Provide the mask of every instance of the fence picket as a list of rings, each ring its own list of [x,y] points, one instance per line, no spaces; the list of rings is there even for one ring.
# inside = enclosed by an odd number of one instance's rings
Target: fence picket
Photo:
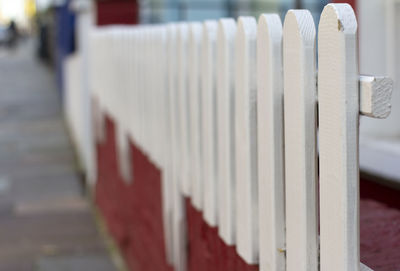
[[[260,16],[258,24],[257,41],[257,82],[258,87],[257,98],[258,164],[259,213],[260,237],[260,270],[265,271],[272,271],[285,270],[285,254],[284,254],[285,242],[284,163],[283,102],[283,76],[282,43],[282,24],[278,15],[272,14],[266,14]]]
[[[203,165],[204,173],[203,177],[204,185],[204,204],[203,217],[210,226],[217,226],[217,182],[216,173],[218,165],[217,164],[217,131],[216,96],[216,80],[215,76],[216,70],[216,38],[218,25],[216,21],[210,21],[212,20],[203,22],[202,51],[202,125],[203,147]]]
[[[180,149],[179,154],[179,158],[181,169],[181,189],[185,196],[189,196],[190,189],[189,163],[190,159],[189,155],[190,139],[189,141],[190,135],[189,127],[190,114],[188,102],[190,100],[188,88],[188,64],[187,60],[188,52],[188,23],[180,23],[178,27],[177,38],[177,53],[178,77],[179,107],[179,118],[180,116],[179,125],[180,129],[179,138]]]
[[[284,92],[285,142],[285,170],[286,204],[286,244],[287,270],[310,271],[318,269],[318,241],[317,218],[317,199],[316,172],[317,168],[316,143],[316,92],[315,69],[315,28],[311,13],[304,10],[290,10],[285,17],[283,43],[284,75]]]
[[[117,74],[123,79],[121,80],[116,80],[118,84],[116,92],[118,105],[117,119],[119,119],[116,134],[117,155],[118,159],[119,171],[124,181],[129,182],[131,181],[131,162],[128,133],[129,120],[128,107],[128,91],[127,87],[129,79],[129,71],[128,62],[123,60],[129,55],[127,38],[129,34],[127,28],[123,27],[119,31],[117,38],[117,47],[118,57],[117,62],[120,63]]]
[[[237,250],[240,256],[249,264],[256,264],[258,260],[258,203],[257,174],[257,122],[256,118],[257,110],[256,98],[257,100],[256,77],[256,37],[257,25],[256,20],[252,17],[239,17],[236,39],[235,50],[236,56],[235,71],[236,84],[235,115],[235,127],[236,173],[237,186],[236,193],[236,206]]]
[[[186,266],[186,237],[185,216],[183,196],[181,193],[179,178],[181,177],[181,173],[178,144],[179,137],[177,135],[180,131],[178,126],[179,122],[178,105],[179,105],[178,92],[178,66],[176,62],[176,57],[178,53],[177,48],[177,35],[179,30],[177,25],[170,25],[168,34],[169,54],[168,66],[169,70],[170,107],[171,135],[172,161],[173,164],[172,171],[172,193],[172,250],[173,248],[172,254],[174,266],[177,271],[184,271]]]
[[[357,50],[357,24],[353,9],[347,4],[329,4],[323,10],[319,27],[319,74],[318,78],[319,96],[320,162],[320,237],[321,271],[334,270],[352,271],[360,269],[359,242],[359,168],[358,145],[359,110],[358,67]]]
[[[178,271],[186,271],[189,254],[205,245],[213,253],[230,254],[235,250],[244,262],[263,271],[334,271],[338,270],[351,271],[367,269],[360,264],[359,231],[359,173],[358,156],[359,114],[375,117],[386,117],[389,113],[390,79],[386,90],[380,89],[378,77],[360,77],[358,73],[357,44],[357,23],[352,8],[345,4],[329,4],[324,9],[319,26],[318,79],[318,98],[317,93],[315,26],[310,12],[305,10],[289,10],[283,26],[278,14],[262,14],[258,22],[252,17],[214,21],[128,27],[122,26],[95,28],[90,36],[88,84],[93,101],[93,118],[96,142],[107,144],[103,116],[108,116],[115,123],[117,155],[120,171],[125,179],[132,178],[129,142],[133,141],[161,172],[162,213],[167,261]],[[208,226],[217,227],[219,235],[229,248],[210,239],[216,232],[203,224],[198,228],[206,238],[187,240],[186,207],[188,202],[201,211]],[[78,115],[86,113],[77,91],[69,94],[66,106],[68,121],[83,124]],[[320,208],[320,252],[318,241],[318,221],[317,128],[319,128]],[[71,78],[78,77],[73,71],[74,65],[82,66],[78,57],[67,66]],[[198,213],[189,208],[190,223],[203,223],[196,218]],[[377,89],[385,94],[385,101],[375,98]],[[378,102],[384,105],[378,113],[373,107]],[[111,176],[98,179],[99,183],[111,181]],[[360,102],[368,106],[359,110]],[[213,261],[212,266],[221,264]],[[319,113],[317,121],[317,102]]]
[[[234,46],[236,31],[236,22],[232,19],[221,19],[219,22],[217,38],[217,99],[218,143],[218,216],[219,234],[224,241],[229,245],[233,245],[236,241],[235,234],[235,189],[236,185],[235,170],[235,112],[234,66],[235,61],[234,54],[235,47]]]
[[[170,91],[171,93],[169,78],[169,70],[170,66],[169,63],[170,59],[169,58],[171,50],[170,46],[172,46],[169,36],[171,30],[169,25],[162,30],[164,35],[165,48],[160,45],[160,58],[161,56],[163,65],[161,71],[160,86],[163,92],[163,96],[162,98],[164,106],[164,118],[163,135],[162,133],[164,147],[163,150],[163,162],[162,179],[161,187],[162,185],[163,209],[163,222],[166,253],[166,257],[169,264],[173,264],[173,251],[172,240],[173,232],[172,234],[173,224],[172,220],[173,208],[173,192],[172,188],[173,178],[173,173],[172,169],[173,165],[172,161],[172,151],[173,153],[171,138],[172,123],[171,120],[171,114]],[[168,53],[164,55],[164,49]]]
[[[202,139],[201,135],[202,119],[201,115],[202,111],[201,105],[201,67],[200,62],[202,29],[202,25],[199,23],[191,23],[189,27],[189,35],[188,39],[189,47],[189,53],[188,55],[190,64],[189,67],[189,89],[190,95],[191,119],[190,123],[191,131],[191,142],[192,160],[191,170],[193,178],[191,188],[191,195],[192,203],[197,209],[201,210],[203,207],[203,185],[202,162]]]

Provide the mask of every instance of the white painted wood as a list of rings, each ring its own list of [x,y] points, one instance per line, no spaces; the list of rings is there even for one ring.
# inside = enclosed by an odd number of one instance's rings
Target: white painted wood
[[[128,183],[132,180],[131,164],[132,166],[131,153],[128,135],[129,118],[128,109],[128,93],[127,84],[130,73],[128,65],[129,53],[130,53],[127,40],[128,35],[127,31],[127,27],[121,27],[118,32],[118,36],[116,38],[116,49],[118,56],[119,68],[116,75],[118,77],[116,81],[118,85],[116,93],[118,106],[117,117],[116,136],[117,156],[120,174],[124,181]]]
[[[374,271],[372,269],[365,265],[361,263],[360,266],[360,271]]]
[[[231,245],[235,244],[236,240],[235,235],[235,198],[235,190],[236,186],[235,169],[235,100],[234,71],[235,56],[234,52],[235,48],[236,22],[232,19],[221,19],[218,26],[217,41],[217,112],[218,146],[218,169],[217,173],[218,183],[218,224],[219,234],[226,244]]]
[[[163,211],[163,224],[165,245],[167,262],[170,264],[174,264],[174,250],[173,235],[174,237],[173,228],[174,230],[173,223],[173,210],[174,205],[173,198],[173,180],[172,171],[170,166],[166,166],[163,170],[161,176],[162,195]]]
[[[236,100],[235,98],[235,123],[236,177],[237,182],[236,197],[236,222],[237,234],[236,232],[238,254],[249,264],[254,264],[258,262],[258,252],[259,248],[258,239],[258,206],[257,161],[257,106],[256,102],[257,98],[256,77],[256,43],[257,25],[256,20],[252,17],[239,17],[235,46],[236,57],[235,70]]]
[[[217,107],[216,100],[216,42],[218,25],[216,21],[210,21],[212,20],[203,22],[202,49],[201,60],[202,68],[202,113],[203,165],[203,170],[204,192],[203,196],[204,204],[203,215],[205,220],[210,226],[215,227],[217,224],[217,183],[218,181],[216,177],[217,171],[217,116],[216,111]]]
[[[164,116],[165,117],[163,101],[163,89],[161,77],[162,77],[163,59],[161,52],[163,50],[165,50],[165,46],[163,38],[162,26],[158,25],[155,30],[153,43],[155,47],[155,53],[153,57],[153,65],[156,69],[156,74],[154,82],[155,84],[155,95],[153,96],[154,102],[154,119],[155,127],[154,131],[155,147],[155,155],[156,163],[161,170],[163,166],[162,156],[162,152],[164,144],[164,140],[163,135],[164,133],[163,126],[165,122]]]
[[[97,95],[94,95],[92,99],[92,113],[93,129],[96,143],[104,143],[106,139],[106,134],[105,127],[104,118],[101,107],[100,100]]]
[[[167,41],[167,27],[164,25],[160,26],[160,30],[162,37],[163,42],[160,44],[158,49],[159,53],[159,57],[163,63],[160,67],[159,86],[161,99],[160,100],[160,106],[161,108],[159,114],[159,125],[161,129],[159,133],[160,139],[160,157],[163,166],[166,170],[170,168],[170,143],[169,134],[170,136],[169,103],[168,74],[168,56],[165,52],[166,48],[168,48]]]
[[[184,204],[179,179],[181,176],[181,171],[178,151],[179,139],[176,135],[181,132],[178,125],[180,117],[178,113],[179,98],[178,87],[178,65],[176,61],[176,57],[178,53],[177,48],[179,26],[175,24],[171,24],[169,27],[168,39],[169,57],[168,66],[169,74],[170,106],[171,136],[172,160],[172,179],[171,183],[172,189],[172,247],[173,251],[172,253],[175,270],[185,271],[186,267],[186,255],[187,251],[186,246],[186,233]]]
[[[174,23],[171,27],[169,35],[170,35],[169,58],[169,87],[170,91],[171,125],[171,138],[172,146],[173,154],[172,152],[173,174],[173,180],[180,179],[181,177],[180,152],[180,120],[179,94],[178,87],[178,62],[177,58],[178,54],[177,48],[178,42],[179,25]]]
[[[90,36],[90,45],[91,47],[89,51],[89,65],[90,63],[89,84],[91,93],[92,125],[92,129],[95,143],[103,143],[105,140],[105,130],[102,105],[101,100],[101,90],[102,88],[100,84],[101,81],[100,76],[102,68],[101,63],[103,58],[101,54],[103,45],[101,37],[102,37],[102,32],[97,31],[97,29],[92,29]],[[68,98],[70,95],[69,93],[66,98],[66,103],[65,108],[67,116],[73,112],[73,110],[68,108]],[[68,79],[64,81],[66,81],[66,85],[70,84]],[[69,76],[69,72],[66,72],[66,76]],[[97,168],[95,172],[97,172]]]
[[[187,266],[187,234],[186,217],[184,197],[181,191],[180,183],[176,181],[179,180],[175,178],[173,181],[173,240],[174,270],[181,271],[185,271]]]
[[[288,240],[285,248],[283,145],[282,25],[277,15],[261,15],[257,29],[253,18],[240,17],[238,29],[233,19],[222,19],[217,26],[213,21],[211,31],[208,24],[193,23],[182,30],[182,25],[152,26],[129,28],[119,26],[101,29],[92,39],[98,39],[100,46],[92,46],[92,55],[100,58],[91,62],[90,84],[92,95],[98,97],[99,117],[106,112],[117,124],[118,149],[127,149],[127,133],[162,171],[162,188],[164,227],[168,261],[179,270],[185,270],[187,248],[183,186],[184,174],[188,176],[188,192],[196,208],[203,209],[205,218],[209,225],[218,226],[221,237],[229,245],[237,244],[238,253],[249,264],[258,263],[258,243],[260,247],[260,270],[286,270],[284,253],[287,248],[288,270],[316,270],[316,253],[309,253],[317,248],[316,223],[307,224],[313,217],[316,204],[310,204],[315,186],[315,123],[315,73],[313,31],[309,14],[305,11],[290,11],[285,24],[285,86],[287,182],[287,212]],[[320,89],[321,167],[321,270],[356,270],[366,268],[358,262],[358,184],[357,127],[359,114],[377,118],[386,117],[390,111],[391,81],[386,78],[358,75],[355,41],[356,23],[348,6],[332,5],[326,8],[321,25],[319,85]],[[365,143],[375,155],[377,149],[395,158],[398,147],[395,143],[381,140],[380,144]],[[187,140],[187,159],[182,158],[183,139]],[[292,249],[293,244],[303,244],[305,249]],[[187,162],[186,174],[183,170],[183,161]],[[297,262],[292,255],[302,255]],[[187,76],[181,78],[182,70]],[[75,117],[82,113],[74,112]]]
[[[284,170],[284,137],[283,106],[283,70],[282,47],[282,23],[278,15],[274,14],[264,14],[259,17],[257,35],[257,83],[258,87],[257,98],[258,164],[259,227],[260,241],[260,271],[286,271],[285,262],[285,213]]]
[[[318,269],[317,190],[316,181],[317,177],[316,132],[316,91],[315,68],[315,26],[311,13],[306,10],[290,10],[285,17],[284,27],[283,48],[284,70],[284,93],[285,143],[285,175],[286,209],[286,246],[287,270],[310,271]]]
[[[361,114],[369,117],[382,119],[386,118],[390,115],[391,109],[391,100],[393,88],[393,80],[387,77],[360,76],[360,112]]]
[[[172,132],[173,123],[171,119],[171,110],[172,112],[170,97],[173,90],[169,88],[174,85],[172,70],[171,72],[172,64],[173,50],[172,46],[174,46],[174,31],[173,26],[169,25],[164,27],[165,35],[165,46],[164,50],[168,53],[162,55],[164,62],[163,70],[162,71],[164,77],[160,80],[164,82],[164,98],[163,96],[164,104],[164,122],[165,120],[163,137],[164,139],[164,167],[162,173],[163,218],[164,236],[166,248],[166,256],[169,264],[174,264],[173,243],[173,186],[173,151]]]
[[[359,240],[359,158],[358,153],[359,99],[358,76],[357,41],[357,22],[352,8],[347,4],[328,4],[323,11],[319,27],[319,52],[318,56],[319,66],[318,84],[319,92],[319,125],[320,133],[319,144],[320,158],[320,265],[321,271],[332,270],[354,271],[360,269]]]
[[[153,66],[152,65],[153,50],[151,49],[155,46],[152,43],[153,34],[152,31],[153,26],[149,25],[146,30],[146,41],[145,52],[146,56],[144,64],[145,70],[145,88],[143,89],[145,97],[145,104],[143,117],[144,121],[145,133],[143,139],[145,143],[144,151],[149,158],[154,164],[154,141],[153,128],[154,130],[153,113],[154,109],[152,99],[153,101],[153,97],[154,87],[153,89],[154,81],[154,71],[149,68]]]
[[[142,146],[143,133],[144,131],[143,126],[142,115],[144,105],[143,96],[143,88],[144,90],[143,81],[143,76],[144,72],[143,67],[143,59],[144,51],[143,53],[144,43],[144,33],[145,29],[144,28],[140,28],[138,32],[137,49],[138,52],[142,52],[140,54],[138,53],[136,58],[137,64],[137,101],[136,105],[137,109],[136,111],[137,121],[137,135],[136,140],[138,145]]]
[[[138,38],[138,42],[137,47],[138,51],[142,52],[141,54],[137,54],[137,72],[138,70],[137,79],[137,113],[136,111],[138,125],[137,123],[137,144],[141,146],[142,146],[143,130],[144,132],[143,125],[142,117],[143,105],[143,75],[144,73],[143,68],[139,69],[141,68],[139,67],[143,67],[143,48],[144,38],[143,40],[144,32],[144,28],[139,29]]]
[[[192,153],[191,160],[191,170],[192,174],[191,197],[192,203],[194,207],[200,210],[203,208],[203,189],[202,154],[202,138],[201,134],[202,128],[202,121],[201,117],[202,113],[201,100],[201,63],[201,49],[202,27],[202,23],[191,23],[189,26],[189,38],[188,36],[189,49],[188,60],[190,64],[188,67],[189,71],[189,83],[191,119],[190,123],[191,131],[191,142],[192,144],[191,149]]]
[[[163,78],[165,71],[164,67],[165,63],[165,47],[166,49],[164,27],[161,25],[157,25],[155,32],[155,41],[154,39],[155,46],[154,65],[157,69],[156,70],[155,91],[155,95],[153,99],[155,99],[155,113],[154,111],[155,129],[156,151],[155,155],[157,164],[161,170],[164,166],[164,157],[163,153],[165,152],[165,128],[166,122],[165,115],[165,90],[166,82]]]
[[[91,93],[91,111],[92,129],[95,143],[104,143],[105,139],[105,130],[103,114],[102,113],[101,96],[100,92],[101,88],[99,84],[100,81],[99,76],[101,68],[101,49],[103,44],[101,42],[101,36],[99,32],[93,29],[90,35],[90,39],[89,62],[90,66],[89,81],[89,85]],[[68,100],[70,93],[66,99],[67,101],[65,107],[67,117],[74,111],[68,108],[69,105]],[[68,85],[69,81],[67,78],[66,85]],[[69,71],[65,74],[69,77]],[[93,173],[97,173],[97,169]],[[96,179],[98,177],[94,176]],[[71,92],[70,90],[67,91]]]
[[[189,175],[190,147],[190,119],[189,100],[190,102],[188,83],[188,65],[187,61],[188,53],[188,24],[184,23],[180,23],[178,27],[177,38],[177,58],[178,70],[179,112],[180,122],[179,120],[180,133],[178,137],[179,138],[180,150],[179,161],[181,169],[181,189],[185,196],[189,196],[190,190],[190,180],[191,176]]]
[[[116,135],[117,157],[118,166],[120,175],[123,179],[125,182],[130,183],[132,178],[131,166],[132,164],[131,156],[131,152],[129,143],[129,139],[127,135],[127,131],[123,128],[118,125],[117,126]]]
[[[148,62],[150,58],[150,49],[149,51],[150,43],[150,26],[146,26],[144,34],[143,53],[144,58],[142,63],[144,70],[142,91],[143,97],[143,104],[141,118],[142,116],[142,130],[143,128],[142,138],[143,152],[151,159],[152,159],[151,155],[149,151],[151,143],[151,136],[150,131],[151,127],[150,118],[151,110],[150,97],[151,89],[151,85]]]
[[[140,32],[138,29],[135,34],[135,39],[134,46],[132,49],[134,52],[134,90],[133,101],[134,105],[132,109],[133,111],[132,117],[134,118],[133,125],[133,131],[132,129],[133,138],[136,144],[140,143],[139,142],[139,138],[140,122],[139,114],[140,104],[139,106],[140,98],[139,94],[140,84],[140,79],[139,74],[140,76],[139,54],[140,50],[139,49],[140,41],[139,43]]]
[[[150,26],[148,44],[146,49],[148,52],[147,63],[146,61],[147,76],[146,80],[148,84],[148,88],[146,88],[146,95],[148,103],[148,107],[146,107],[149,111],[146,115],[147,119],[146,123],[148,128],[148,133],[146,137],[148,139],[146,151],[147,151],[153,164],[157,165],[157,156],[156,158],[157,147],[156,130],[157,122],[155,117],[156,111],[156,102],[159,98],[156,94],[157,70],[159,66],[159,62],[156,66],[154,60],[156,55],[156,51],[155,26]]]

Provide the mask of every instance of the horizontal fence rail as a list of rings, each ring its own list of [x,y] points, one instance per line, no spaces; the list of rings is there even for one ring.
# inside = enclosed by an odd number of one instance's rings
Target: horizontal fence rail
[[[92,96],[96,102],[93,112],[97,140],[104,140],[100,112],[107,113],[117,124],[117,142],[120,162],[129,160],[128,139],[134,140],[162,171],[163,218],[168,259],[178,271],[185,270],[187,263],[187,243],[184,200],[188,197],[210,227],[218,227],[218,233],[225,243],[236,248],[238,254],[249,264],[259,264],[262,271],[279,270],[297,271],[328,270],[356,271],[367,267],[360,264],[359,233],[359,189],[358,140],[360,114],[379,118],[386,117],[390,111],[390,80],[362,77],[358,74],[357,22],[352,8],[346,4],[328,4],[323,11],[318,31],[318,53],[316,47],[316,26],[308,10],[290,10],[282,23],[278,15],[270,14],[261,15],[257,22],[253,17],[212,21],[131,27],[116,26],[93,29],[90,38],[90,87]],[[126,180],[130,177],[129,167],[121,164],[120,169]],[[377,108],[386,114],[374,114]]]

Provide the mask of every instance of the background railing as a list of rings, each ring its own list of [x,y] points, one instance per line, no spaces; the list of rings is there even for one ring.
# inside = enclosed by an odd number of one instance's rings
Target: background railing
[[[117,125],[116,140],[121,173],[130,180],[128,140],[134,141],[162,171],[164,226],[169,258],[178,271],[186,268],[186,246],[184,198],[189,198],[196,209],[202,212],[207,225],[218,228],[219,235],[227,245],[236,245],[237,253],[249,264],[260,264],[260,270],[360,270],[359,241],[359,160],[358,154],[359,114],[384,119],[390,112],[391,81],[386,78],[360,77],[358,69],[357,22],[351,7],[346,4],[328,4],[322,13],[319,25],[318,53],[316,47],[316,31],[313,18],[308,10],[289,10],[282,25],[279,15],[263,14],[257,22],[254,17],[239,17],[237,22],[232,19],[213,20],[202,23],[183,23],[134,27],[115,26],[91,29],[88,63],[89,75],[88,81],[93,101],[93,116],[97,140],[104,140],[102,115],[107,114]],[[66,103],[71,105],[67,111],[70,123],[79,121],[79,113],[74,111],[75,97],[72,91]],[[76,80],[75,64],[72,60],[69,64],[70,82]]]

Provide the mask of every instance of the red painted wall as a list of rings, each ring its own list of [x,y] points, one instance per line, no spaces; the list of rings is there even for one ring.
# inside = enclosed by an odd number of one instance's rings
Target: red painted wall
[[[130,270],[135,271],[173,271],[172,267],[167,263],[163,224],[161,178],[161,172],[135,144],[131,142],[131,151],[133,180],[124,180],[119,172],[117,161],[116,137],[115,133],[116,129],[115,124],[110,118],[105,117],[106,140],[97,144],[98,179],[96,185],[96,202],[105,220],[110,233],[123,253]],[[259,266],[252,266],[245,263],[237,253],[234,246],[227,246],[218,235],[217,228],[211,227],[204,221],[202,213],[196,210],[188,198],[186,204],[188,243],[188,271],[257,271]]]
[[[105,117],[105,141],[97,144],[98,179],[96,186],[96,202],[105,220],[110,233],[116,241],[131,271],[173,271],[172,267],[167,263],[163,224],[162,203],[161,172],[136,145],[133,141],[130,145],[133,180],[123,180],[117,162],[116,135],[116,124],[109,118]],[[376,271],[385,271],[400,270],[400,192],[394,189],[382,186],[362,177],[361,182],[360,222],[361,246],[361,261],[371,267]],[[188,271],[258,271],[258,266],[247,265],[236,252],[235,247],[226,245],[218,235],[217,228],[209,226],[203,218],[203,214],[195,209],[188,198],[186,201],[187,230],[188,238]]]
[[[97,8],[97,25],[102,26],[102,25],[117,24],[137,24],[139,20],[139,16],[138,3],[136,0],[100,0],[96,2]]]
[[[203,214],[194,208],[189,199],[186,199],[186,206],[188,238],[188,271],[259,271],[258,265],[247,265],[237,253],[235,247],[226,245],[222,239],[218,236],[218,228],[209,226],[203,218]]]
[[[134,165],[133,180],[124,180],[119,172],[117,161],[117,151],[115,142],[115,125],[111,119],[106,117],[105,122],[106,138],[105,142],[97,144],[98,179],[96,185],[96,202],[106,222],[109,231],[124,255],[127,264],[130,270],[141,271],[172,271],[166,260],[166,255],[163,224],[161,186],[161,173],[140,150],[134,144],[130,145],[132,166]]]

